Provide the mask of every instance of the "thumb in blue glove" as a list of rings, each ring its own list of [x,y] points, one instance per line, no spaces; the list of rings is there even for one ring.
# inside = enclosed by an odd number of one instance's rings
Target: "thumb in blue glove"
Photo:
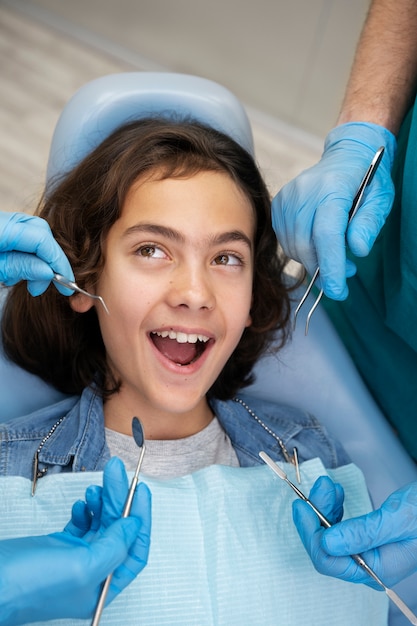
[[[41,218],[19,213],[0,212],[0,282],[7,286],[13,285],[22,280],[28,280],[28,291],[35,296],[43,293],[51,282],[54,273],[59,273],[70,280],[74,280],[72,269],[66,256],[54,238],[47,222]],[[71,295],[72,291],[55,283],[58,290],[65,295]]]
[[[45,536],[0,541],[0,610],[3,625],[14,626],[30,622],[58,618],[85,618],[91,616],[96,605],[102,583],[108,575],[113,572],[113,582],[107,598],[108,603],[137,576],[146,564],[149,552],[151,520],[151,499],[149,490],[143,483],[138,486],[132,506],[131,517],[119,520],[123,507],[116,509],[127,494],[127,479],[123,464],[117,459],[112,459],[106,466],[103,479],[103,488],[95,487],[89,488],[86,493],[86,502],[78,502],[74,505],[72,518],[63,532]],[[120,479],[124,486],[124,492],[116,494],[121,486]]]
[[[346,241],[355,256],[367,256],[392,206],[394,189],[390,174],[396,147],[395,137],[386,129],[375,124],[351,122],[334,128],[327,136],[321,160],[283,187],[272,201],[272,216],[273,226],[284,252],[291,258],[303,264],[311,276],[319,266],[321,286],[328,297],[341,300],[348,296],[346,278],[355,272],[355,265],[346,259]],[[385,146],[385,153],[373,179],[365,194],[362,205],[348,227],[348,214],[358,187],[377,150],[381,146]]]

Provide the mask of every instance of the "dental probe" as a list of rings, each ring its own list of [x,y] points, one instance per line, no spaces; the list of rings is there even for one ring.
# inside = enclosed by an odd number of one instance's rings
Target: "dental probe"
[[[398,595],[391,589],[387,587],[365,561],[361,555],[354,554],[350,557],[380,585],[391,600],[413,625],[417,626],[417,618]],[[307,503],[317,515],[323,527],[328,528],[332,526],[328,519],[323,515],[298,487],[289,480],[286,473],[264,452],[262,451],[258,453],[260,457],[272,470],[276,474],[290,486],[300,499]]]
[[[102,297],[97,295],[92,294],[81,288],[73,281],[71,281],[63,276],[59,274],[55,273],[54,276],[53,281],[58,283],[66,287],[84,295],[94,299],[97,299],[102,305],[109,316],[109,311]]]

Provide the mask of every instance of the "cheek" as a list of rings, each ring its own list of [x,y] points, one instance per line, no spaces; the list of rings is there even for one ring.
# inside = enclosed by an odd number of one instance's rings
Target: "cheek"
[[[226,304],[226,313],[229,323],[229,328],[233,328],[237,336],[242,333],[245,328],[251,325],[252,321],[250,312],[252,303],[252,290],[247,286],[239,290],[229,290],[223,300]]]
[[[136,302],[141,299],[137,295],[137,288],[127,273],[118,273],[105,271],[101,276],[97,287],[97,291],[103,298],[107,305],[110,312],[111,323],[116,323],[121,319],[128,315],[130,311],[134,309]]]
[[[246,328],[252,325],[251,310],[253,303],[252,280],[249,286],[245,292],[242,301],[242,310],[243,314],[242,316],[245,328]]]
[[[115,331],[119,334],[125,333],[132,328],[133,325],[138,325],[143,317],[144,313],[144,298],[133,290],[125,290],[112,292],[107,298],[110,315],[105,317],[100,313],[100,322],[103,328],[108,328]]]
[[[99,313],[99,320],[100,330],[108,359],[116,363],[128,359],[128,355],[132,352],[137,340],[139,333],[140,322],[139,315],[132,303],[126,302],[121,299],[115,299],[107,305],[111,314]]]
[[[129,344],[129,340],[134,341],[137,337],[140,329],[146,326],[146,321],[152,312],[157,301],[157,295],[153,286],[142,280],[134,280],[131,275],[125,280],[105,280],[102,284],[102,294],[110,312],[108,316],[99,311],[100,326],[105,346],[110,341],[113,346],[117,348],[117,341],[124,345]]]

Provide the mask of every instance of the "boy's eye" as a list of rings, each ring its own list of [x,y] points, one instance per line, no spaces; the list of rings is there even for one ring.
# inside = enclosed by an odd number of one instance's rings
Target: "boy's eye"
[[[147,258],[163,258],[165,255],[163,251],[161,249],[154,245],[146,245],[139,247],[136,253],[139,256]]]
[[[219,265],[242,265],[243,263],[241,258],[236,255],[223,253],[219,255],[214,258],[214,264]]]

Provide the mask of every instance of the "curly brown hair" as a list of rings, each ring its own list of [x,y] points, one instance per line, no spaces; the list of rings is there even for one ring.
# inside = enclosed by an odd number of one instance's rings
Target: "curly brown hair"
[[[251,314],[252,324],[245,329],[239,343],[209,393],[220,399],[230,399],[238,389],[252,383],[252,367],[269,345],[278,350],[284,343],[289,333],[289,288],[285,282],[283,272],[286,260],[278,251],[270,216],[271,206],[269,193],[253,158],[230,137],[192,120],[147,119],[129,123],[115,131],[70,172],[47,189],[35,213],[48,222],[55,237],[68,257],[79,285],[95,285],[104,265],[103,244],[111,227],[120,216],[126,195],[135,181],[145,174],[157,174],[162,178],[190,176],[202,171],[216,171],[227,173],[249,199],[256,215],[253,291]],[[67,299],[51,286],[43,295],[33,298],[28,294],[25,283],[20,283],[10,290],[2,320],[2,335],[5,352],[13,361],[66,393],[80,394],[85,387],[97,381],[105,396],[118,390],[120,384],[111,377],[106,361],[106,354],[95,310],[80,314],[73,311]]]

